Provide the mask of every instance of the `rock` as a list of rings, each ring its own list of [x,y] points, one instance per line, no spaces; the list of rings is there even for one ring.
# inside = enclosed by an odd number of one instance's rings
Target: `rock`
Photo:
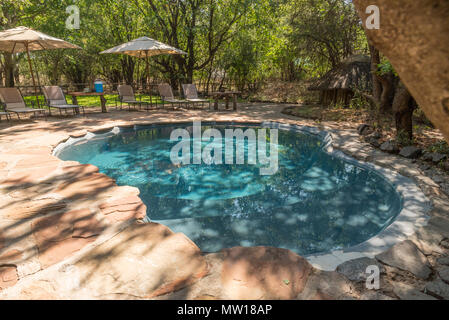
[[[438,264],[449,266],[449,256],[443,256],[437,259],[437,263],[440,263]]]
[[[449,285],[444,282],[440,279],[437,279],[433,281],[428,283],[425,288],[426,292],[428,292],[434,296],[439,297],[437,298],[445,299],[449,300]]]
[[[307,260],[288,250],[268,247],[236,247],[229,249],[223,250],[224,259],[221,274],[221,279],[224,291],[228,299],[235,300],[280,299],[284,300],[289,299],[294,299],[297,295],[303,291],[311,271],[312,267]]]
[[[89,175],[75,178],[77,179],[67,180],[63,183],[59,185],[55,192],[72,201],[76,200],[89,198],[111,189],[116,185],[114,180],[110,178],[105,175],[98,173],[94,173]]]
[[[438,273],[440,277],[444,282],[449,283],[449,268],[448,266],[445,266],[438,268]]]
[[[353,294],[355,289],[351,282],[345,277],[341,274],[337,272],[330,272],[318,270],[314,270],[314,272],[310,276],[303,291],[297,297],[297,299],[302,300],[311,300],[315,299],[319,295],[325,295],[335,300],[341,300],[354,299]]]
[[[404,148],[400,151],[399,155],[405,158],[414,159],[418,158],[421,155],[422,151],[421,149],[413,146],[409,146]]]
[[[369,139],[371,140],[367,141],[369,143],[374,147],[376,148],[380,148],[381,145],[379,141],[375,139]]]
[[[128,197],[121,198],[114,200],[110,200],[104,203],[99,206],[101,213],[106,216],[109,220],[116,221],[116,222],[129,220],[133,219],[140,220],[145,219],[147,211],[147,207],[143,203],[141,199],[137,196],[126,196]]]
[[[449,239],[444,239],[440,244],[440,246],[446,249],[449,249]]]
[[[412,241],[408,240],[395,245],[387,251],[380,254],[376,256],[376,259],[387,265],[398,268],[402,270],[409,271],[417,277],[423,279],[428,279],[431,273],[431,270],[428,266],[428,262],[426,258],[416,246]]]
[[[444,239],[444,235],[441,234],[431,226],[425,226],[418,229],[411,239],[424,254],[429,255],[435,252],[439,253],[443,253],[443,249],[440,246],[441,241]]]
[[[440,184],[446,182],[447,180],[444,176],[440,175],[434,175],[433,177],[432,175],[432,179],[435,183]]]
[[[0,290],[5,289],[14,285],[18,282],[18,277],[16,267],[10,266],[0,266]]]
[[[33,218],[39,216],[53,213],[65,208],[67,203],[58,199],[48,198],[45,199],[17,201],[3,209],[0,209],[0,216],[3,216],[3,218],[13,220],[19,220]]]
[[[403,283],[396,282],[394,283],[393,284],[393,292],[402,300],[437,300],[437,299],[420,291],[414,287]]]
[[[2,250],[5,246],[5,240],[1,233],[0,234],[0,250]]]
[[[364,138],[366,142],[370,144],[376,148],[379,148],[381,144],[380,143],[379,141],[381,137],[382,137],[380,133],[376,132],[373,133],[368,135]]]
[[[443,154],[437,153],[433,153],[432,158],[433,163],[437,164],[446,159],[447,157],[448,156]]]
[[[317,290],[317,291],[316,295],[310,300],[318,301],[335,300],[336,300],[335,298],[323,292],[320,291],[322,290]]]
[[[360,296],[360,300],[398,300],[396,299],[391,297],[383,294],[376,291],[367,291]]]
[[[421,159],[424,161],[432,161],[433,158],[432,153],[426,152],[424,152]]]
[[[445,161],[443,164],[443,168],[444,170],[449,172],[449,160]]]
[[[449,195],[449,183],[443,183],[439,186],[441,186],[441,190],[447,195]]]
[[[378,266],[381,273],[385,273],[385,269],[377,260],[365,257],[357,259],[348,261],[342,264],[337,267],[336,271],[342,274],[347,278],[352,281],[359,282],[366,282],[366,278],[370,275],[365,272],[369,266]]]
[[[73,273],[80,275],[78,281],[83,285],[77,290],[86,290],[91,295],[98,298],[114,295],[129,296],[142,299],[149,299],[178,290],[190,285],[208,273],[208,266],[198,247],[182,233],[175,234],[168,228],[162,225],[154,223],[147,224],[135,224],[127,228],[111,239],[88,252],[77,262],[72,267]]]
[[[358,126],[357,130],[359,134],[360,135],[365,136],[371,133],[372,131],[372,127],[367,124],[360,124],[362,125]]]
[[[17,296],[13,296],[12,299],[17,300],[35,300],[33,301],[40,300],[57,300],[61,299],[55,289],[48,281],[37,281],[21,289]]]
[[[8,265],[17,264],[23,256],[23,252],[21,251],[16,249],[12,249],[12,250],[7,251],[2,254],[0,254],[0,265]]]
[[[84,209],[38,219],[32,222],[32,231],[35,238],[39,254],[39,260],[43,268],[47,267],[63,260],[95,240],[97,236],[101,233],[104,228],[102,224],[96,219],[89,209]]]
[[[431,217],[428,223],[429,227],[430,226],[437,232],[444,236],[445,238],[449,238],[449,220],[441,217]]]
[[[399,152],[399,147],[396,141],[392,140],[388,140],[390,141],[387,141],[382,144],[381,143],[380,149],[385,152],[392,153],[394,154]]]

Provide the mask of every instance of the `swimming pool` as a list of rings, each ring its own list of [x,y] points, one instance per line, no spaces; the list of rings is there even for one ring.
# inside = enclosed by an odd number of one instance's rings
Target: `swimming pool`
[[[327,152],[325,136],[298,129],[282,128],[277,131],[277,165],[274,174],[261,174],[261,170],[267,166],[257,160],[255,164],[249,163],[249,157],[254,153],[253,142],[246,140],[243,146],[245,163],[238,165],[236,148],[228,151],[229,141],[226,137],[226,130],[240,129],[245,133],[249,128],[256,132],[267,129],[266,141],[272,150],[274,139],[270,134],[275,128],[261,124],[235,123],[202,123],[200,130],[202,135],[211,129],[225,137],[219,141],[204,139],[200,142],[202,150],[215,143],[216,150],[223,147],[222,164],[194,163],[195,152],[190,156],[190,164],[173,163],[172,152],[180,140],[170,140],[173,130],[180,129],[192,134],[189,141],[190,150],[194,150],[193,125],[187,123],[141,126],[121,129],[114,133],[81,139],[59,151],[58,156],[63,160],[71,160],[97,166],[101,172],[115,179],[118,185],[129,185],[139,188],[141,200],[148,206],[147,215],[151,221],[166,225],[176,232],[183,232],[205,252],[215,252],[232,246],[271,246],[289,249],[301,255],[307,255],[352,247],[377,235],[393,222],[402,209],[402,198],[393,185],[379,173],[360,164],[337,157]],[[233,154],[231,164],[224,160],[231,153]]]

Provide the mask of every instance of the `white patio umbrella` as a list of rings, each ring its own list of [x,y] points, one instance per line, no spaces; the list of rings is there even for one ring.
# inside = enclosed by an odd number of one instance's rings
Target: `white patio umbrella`
[[[11,53],[17,53],[26,52],[33,83],[37,103],[40,107],[33,69],[29,52],[34,51],[61,49],[69,48],[70,49],[81,49],[80,47],[65,41],[45,34],[26,27],[21,26],[16,28],[11,29],[0,32],[0,51]]]
[[[158,41],[148,37],[142,37],[131,41],[103,51],[99,54],[125,54],[136,57],[146,59],[146,72],[147,78],[149,73],[149,68],[148,57],[153,56],[165,54],[174,55],[176,54],[187,55],[187,53],[181,50]]]

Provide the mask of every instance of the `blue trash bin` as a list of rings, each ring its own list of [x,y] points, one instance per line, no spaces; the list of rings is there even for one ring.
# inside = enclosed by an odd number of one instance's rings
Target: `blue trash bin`
[[[96,80],[94,83],[95,91],[98,93],[103,93],[104,91],[103,86],[103,82],[100,80]]]

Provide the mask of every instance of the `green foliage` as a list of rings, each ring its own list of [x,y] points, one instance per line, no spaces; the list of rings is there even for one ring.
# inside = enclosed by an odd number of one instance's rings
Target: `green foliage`
[[[139,81],[145,77],[145,63],[137,58],[120,55],[98,55],[100,51],[145,35],[177,47],[187,52],[188,56],[160,56],[150,58],[150,76],[156,80],[169,81],[173,84],[195,80],[205,84],[212,82],[234,82],[242,89],[254,89],[265,80],[274,78],[286,81],[295,81],[319,76],[348,55],[366,50],[366,41],[358,19],[351,2],[330,0],[187,0],[171,1],[149,0],[76,0],[18,0],[0,0],[0,28],[5,29],[25,25],[81,46],[84,50],[61,50],[36,52],[31,55],[41,82],[55,84],[92,82],[97,76],[114,83]],[[67,18],[66,7],[75,3],[80,9],[81,26],[79,30],[68,30],[64,24]],[[30,84],[30,76],[25,56],[19,54],[16,58],[22,86]]]
[[[410,140],[409,134],[406,131],[402,130],[397,133],[396,140],[400,145],[404,146],[408,146],[413,145],[413,140]]]
[[[386,59],[384,59],[378,66],[378,71],[377,73],[382,76],[388,74],[388,73],[392,73],[394,76],[398,77],[398,75],[394,69],[390,61]]]
[[[442,154],[448,154],[449,156],[449,146],[447,142],[443,140],[442,140],[430,146],[428,149],[429,152],[441,153]]]
[[[330,0],[297,0],[289,2],[290,11],[289,20],[290,32],[288,36],[290,47],[303,62],[303,66],[308,73],[318,76],[329,70],[329,68],[337,66],[343,59],[357,52],[366,52],[367,46],[366,39],[362,29],[356,12],[351,2]]]

